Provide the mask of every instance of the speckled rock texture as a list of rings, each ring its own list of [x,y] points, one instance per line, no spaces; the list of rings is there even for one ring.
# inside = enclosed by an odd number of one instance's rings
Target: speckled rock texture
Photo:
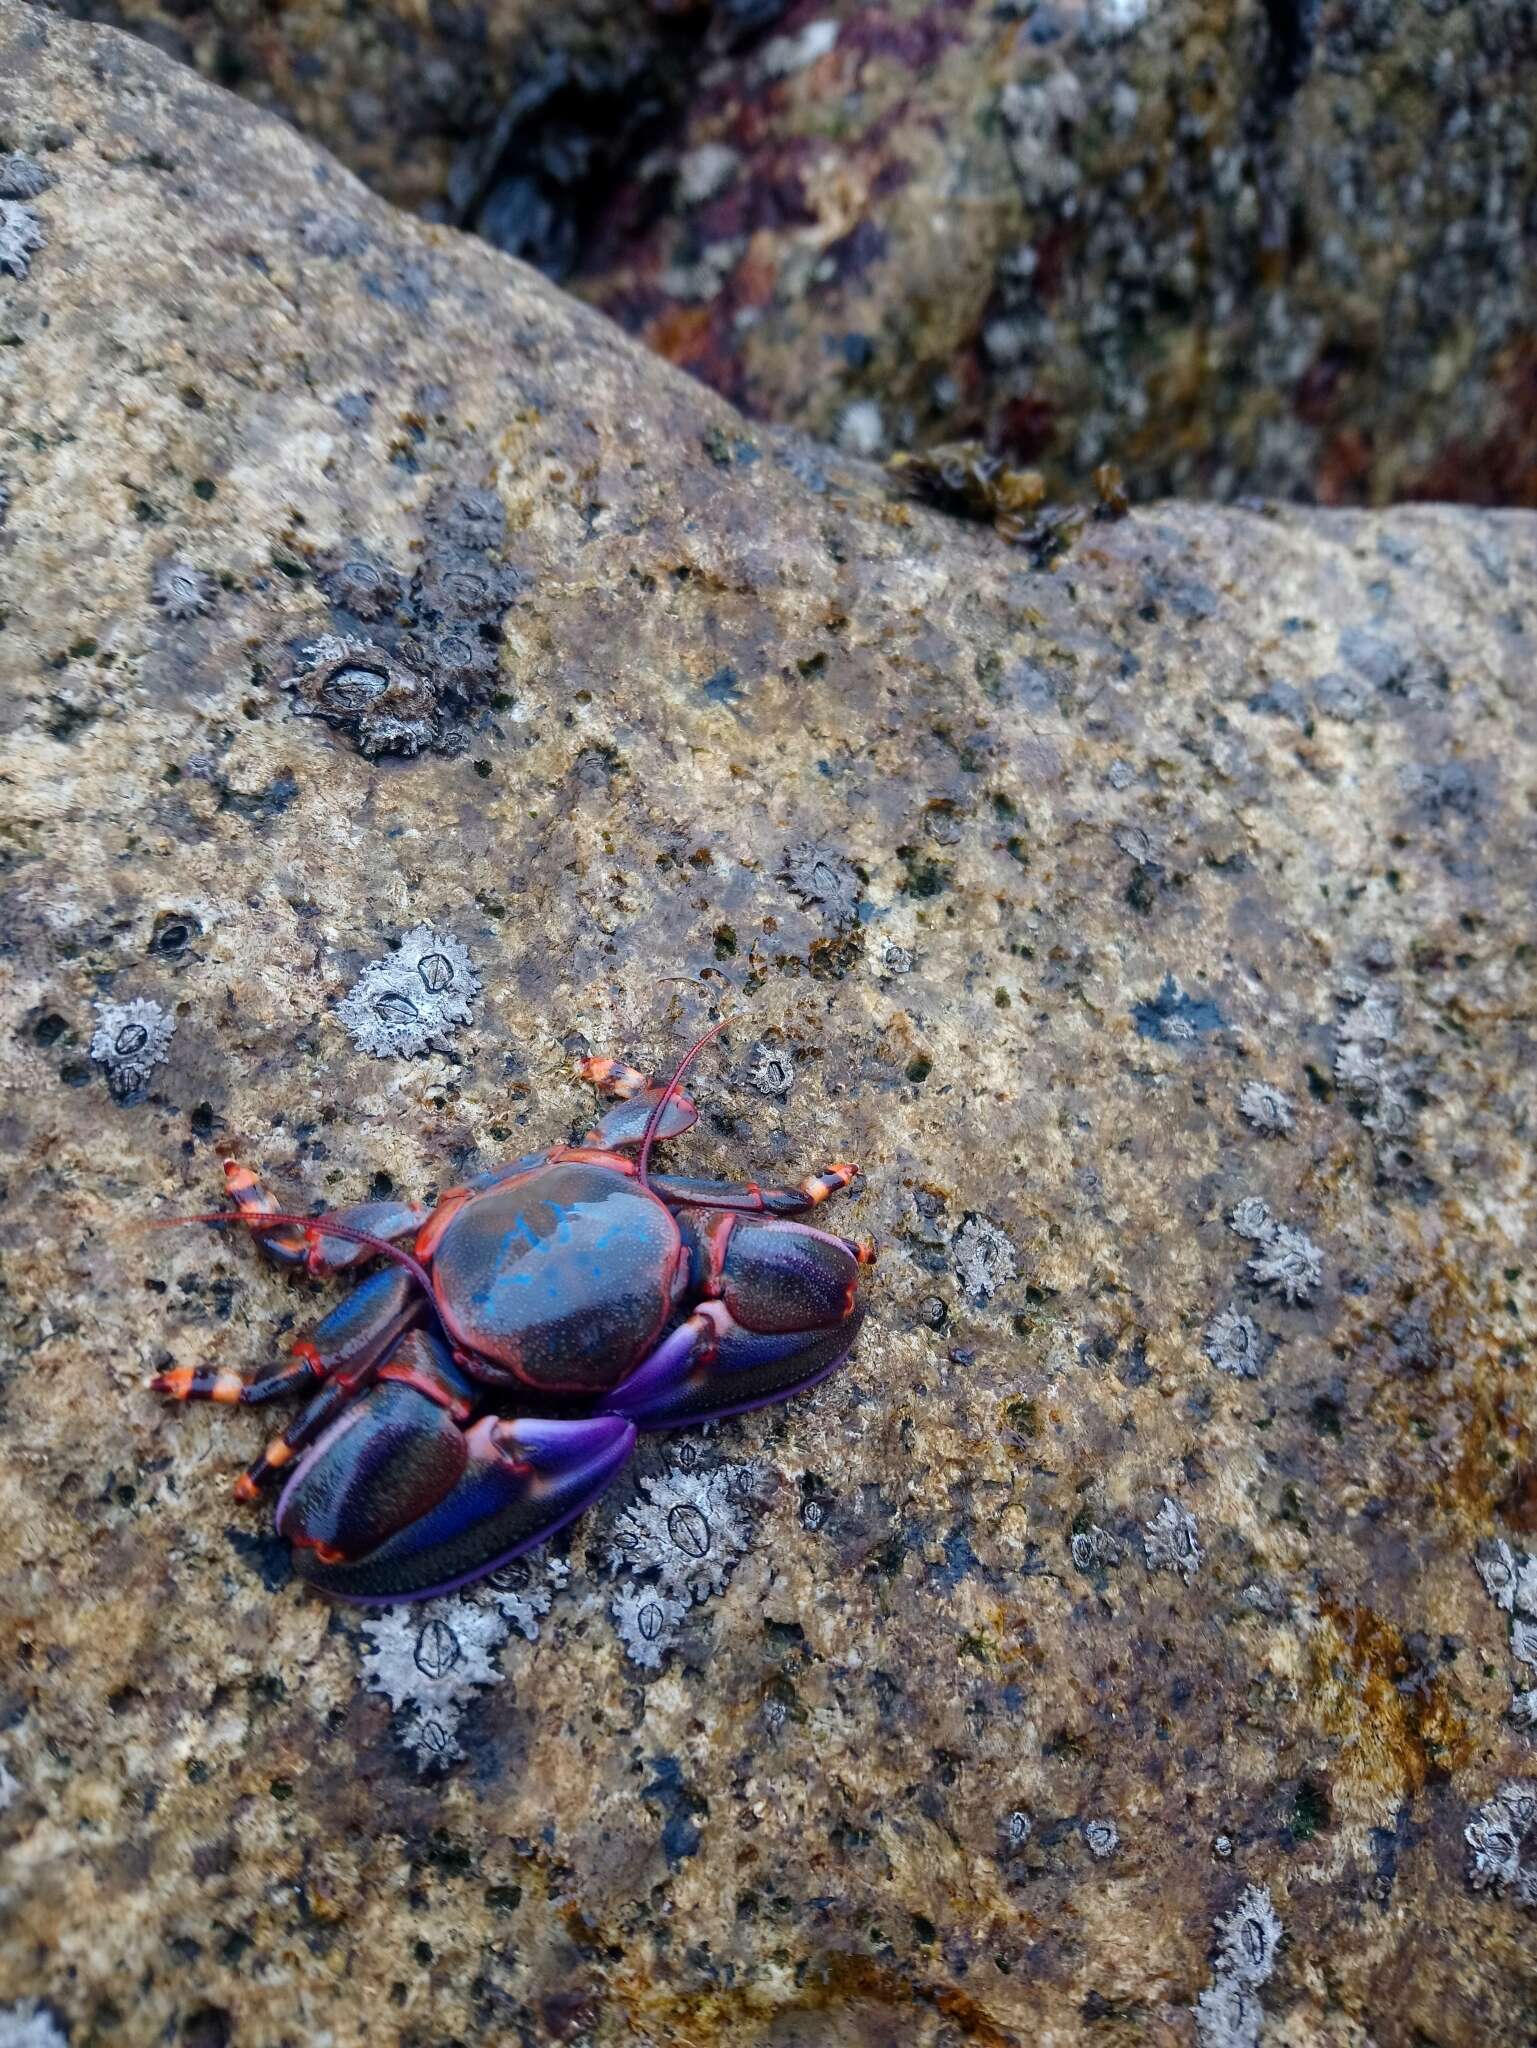
[[[0,0],[0,127],[48,175],[26,276],[0,276],[5,1017],[0,2037],[18,2043],[998,2044],[1519,2043],[1533,2034],[1533,1688],[1537,1469],[1531,1369],[1537,522],[1522,513],[1149,510],[1088,526],[1052,574],[984,530],[889,498],[879,473],[765,432],[488,245],[394,214],[287,129],[137,43]],[[290,1579],[285,1549],[229,1489],[270,1428],[263,1415],[163,1406],[144,1385],[168,1361],[250,1367],[280,1354],[337,1289],[275,1275],[234,1237],[145,1225],[218,1202],[221,1156],[240,1156],[299,1205],[430,1191],[593,1119],[571,1061],[587,1046],[658,1065],[723,1013],[680,1162],[767,1179],[854,1156],[867,1179],[838,1213],[884,1242],[851,1366],[795,1405],[660,1440],[548,1557],[429,1611],[339,1612]],[[506,578],[495,682],[453,700],[454,741],[377,755],[283,684],[325,637],[414,631],[453,551]],[[417,1042],[348,1034],[413,969],[435,1004]]]
[[[532,14],[514,0],[481,12],[263,7],[246,14],[130,0],[125,14],[280,105],[393,196],[441,209],[457,162],[450,215],[555,271],[653,346],[753,412],[873,453],[974,435],[1077,486],[1107,457],[1119,462],[1136,494],[1277,495],[1344,504],[1418,498],[1537,505],[1537,12],[1522,0],[880,0],[764,0],[666,9],[618,0]],[[498,119],[512,147],[455,155],[453,137],[491,134]]]

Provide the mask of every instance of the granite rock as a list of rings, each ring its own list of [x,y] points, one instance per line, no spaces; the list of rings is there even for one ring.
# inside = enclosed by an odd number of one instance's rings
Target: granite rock
[[[1533,1631],[1532,850],[1537,521],[1522,513],[1151,510],[1087,525],[1051,573],[979,527],[892,498],[878,470],[759,428],[486,243],[396,214],[283,126],[131,39],[0,0],[0,127],[50,171],[30,274],[0,281],[5,924],[3,1397],[0,2029],[24,2042],[1140,2043],[1521,2040],[1531,2031],[1531,1733],[1508,1714]],[[221,1157],[240,1156],[300,1204],[428,1193],[592,1119],[572,1058],[588,1046],[659,1065],[718,1014],[733,1023],[702,1063],[692,1167],[775,1177],[853,1155],[867,1180],[841,1213],[883,1240],[866,1336],[847,1370],[788,1407],[660,1440],[550,1555],[439,1608],[360,1618],[302,1592],[267,1521],[229,1497],[265,1432],[260,1416],[164,1407],[143,1382],[170,1361],[256,1366],[335,1293],[272,1273],[232,1237],[145,1227],[219,1199]],[[494,680],[460,699],[464,747],[373,756],[282,687],[307,647],[357,630],[339,560],[441,585],[445,547],[473,549],[504,590]],[[452,1028],[411,1058],[353,1044],[341,1004],[402,942],[465,980]],[[132,1090],[92,1050],[107,1018],[156,1022]],[[154,595],[166,561],[206,578],[207,605],[174,618]],[[1208,1355],[1227,1311],[1254,1324],[1239,1372]],[[1253,1081],[1286,1098],[1286,1129],[1257,1130],[1241,1104]]]

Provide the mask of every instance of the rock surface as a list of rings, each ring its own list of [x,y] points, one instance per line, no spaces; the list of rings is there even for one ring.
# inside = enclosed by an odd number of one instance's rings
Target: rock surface
[[[27,275],[0,277],[0,635],[6,770],[4,1687],[0,2027],[23,2042],[1165,2043],[1515,2041],[1531,2033],[1532,1735],[1508,1716],[1531,1671],[1537,1484],[1531,1385],[1535,520],[1523,514],[1149,511],[1088,527],[1052,574],[982,530],[889,499],[877,474],[763,432],[487,245],[395,215],[283,128],[134,42],[0,0],[0,125],[48,175]],[[884,1241],[867,1333],[850,1368],[796,1405],[657,1442],[550,1560],[440,1608],[366,1620],[303,1593],[265,1519],[229,1499],[262,1419],[161,1406],[143,1384],[167,1360],[255,1365],[335,1293],[273,1275],[232,1239],[144,1227],[218,1199],[220,1155],[239,1154],[298,1203],[428,1191],[591,1120],[570,1058],[585,1045],[659,1063],[720,1012],[736,1020],[704,1064],[694,1168],[778,1175],[854,1155],[868,1181],[843,1214]],[[353,632],[364,557],[416,596],[488,530],[481,566],[516,571],[494,686],[456,710],[467,744],[373,758],[280,685],[316,638]],[[359,1051],[344,1022],[396,963],[437,995],[416,1058]]]
[[[249,15],[128,0],[124,16],[279,105],[394,197],[441,208],[457,161],[452,216],[572,279],[577,290],[750,411],[872,452],[981,434],[999,452],[1078,481],[1113,457],[1141,498],[1161,490],[1379,503],[1410,497],[1537,505],[1537,22],[1529,5],[1319,0],[806,0],[656,8],[622,0],[537,12],[505,0],[485,11],[260,7]],[[501,123],[515,146],[456,158],[453,142]]]

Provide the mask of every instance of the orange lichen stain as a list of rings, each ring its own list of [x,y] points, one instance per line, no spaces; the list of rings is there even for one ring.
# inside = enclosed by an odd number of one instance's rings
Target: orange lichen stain
[[[670,307],[649,324],[644,337],[654,352],[677,365],[687,367],[705,347],[709,339],[710,313],[707,307]]]
[[[810,1958],[792,1994],[775,1989],[756,1996],[751,1986],[715,1987],[683,1997],[626,1996],[627,2019],[643,2035],[702,2047],[740,2039],[746,2027],[770,2017],[781,2023],[816,2014],[829,2029],[821,2038],[852,2043],[891,2039],[891,2013],[931,2013],[946,2019],[959,2038],[980,2048],[1023,2048],[1021,2036],[997,2020],[980,2001],[957,1986],[913,1976],[870,1955],[832,1949]],[[860,2025],[861,2007],[869,2013],[867,2024]]]
[[[1344,1818],[1381,1823],[1405,1798],[1420,1792],[1428,1781],[1458,1768],[1471,1755],[1472,1743],[1466,1723],[1451,1704],[1440,1676],[1429,1676],[1400,1689],[1417,1665],[1398,1630],[1369,1607],[1337,1605],[1326,1597],[1321,1602],[1321,1621],[1310,1642],[1310,1686],[1320,1726],[1340,1745],[1330,1772],[1330,1803]]]

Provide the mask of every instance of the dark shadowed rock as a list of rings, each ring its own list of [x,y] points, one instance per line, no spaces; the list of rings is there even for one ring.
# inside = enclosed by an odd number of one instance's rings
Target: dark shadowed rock
[[[1286,2039],[1519,2040],[1530,2028],[1531,1680],[1537,1473],[1530,1386],[1535,520],[1522,514],[1149,511],[1087,524],[1050,574],[985,529],[891,497],[878,471],[768,434],[486,244],[395,215],[287,129],[128,39],[0,0],[0,130],[49,169],[29,275],[0,281],[0,628],[5,756],[3,1687],[1,2024],[22,2040],[875,2043],[1174,2042]],[[732,1028],[701,1062],[689,1168],[778,1178],[855,1157],[866,1182],[842,1213],[884,1244],[854,1362],[797,1404],[647,1443],[631,1474],[557,1548],[435,1608],[363,1618],[307,1594],[231,1485],[271,1425],[227,1410],[166,1409],[143,1384],[171,1361],[251,1367],[282,1354],[333,1290],[275,1276],[232,1237],[142,1227],[218,1200],[221,1156],[244,1158],[295,1204],[417,1198],[592,1121],[571,1062],[589,1047],[660,1065],[724,1011]],[[445,547],[470,553],[503,598],[494,671],[455,698],[463,750],[368,756],[345,718],[296,717],[295,662],[328,634],[449,631],[408,612]],[[372,564],[399,595],[362,629],[346,562]],[[155,595],[168,561],[209,600],[176,617]]]
[[[969,436],[1081,486],[1102,460],[1118,461],[1138,498],[1163,490],[1375,503],[1410,497],[1537,505],[1537,25],[1529,4],[1297,0],[832,0],[676,6],[605,0],[553,11],[504,0],[478,10],[261,5],[250,11],[125,0],[123,17],[293,118],[392,196],[478,229],[550,271],[747,409],[874,454]]]

